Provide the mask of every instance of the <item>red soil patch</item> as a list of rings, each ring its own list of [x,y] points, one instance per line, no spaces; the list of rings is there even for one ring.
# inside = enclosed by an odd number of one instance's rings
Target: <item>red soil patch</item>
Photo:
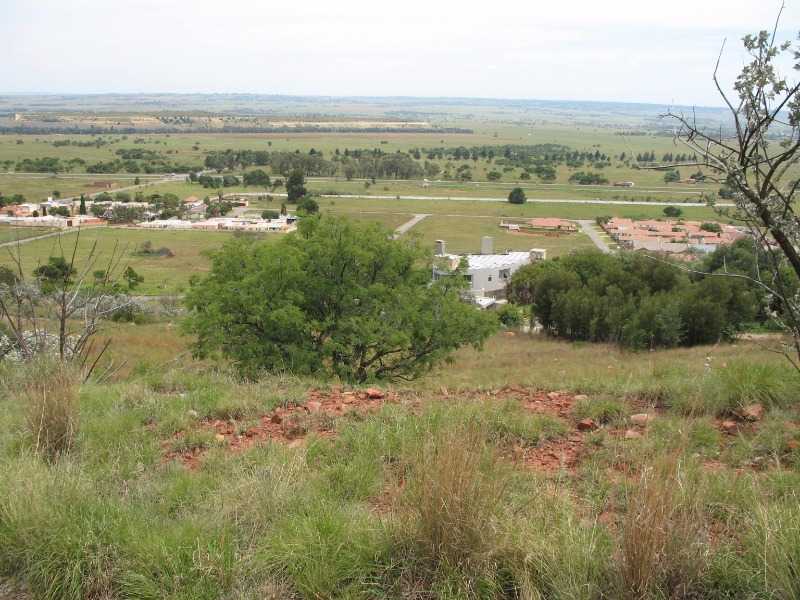
[[[514,461],[536,471],[551,472],[564,469],[574,472],[585,451],[585,438],[586,432],[578,430],[572,422],[572,411],[576,400],[575,396],[563,391],[548,392],[523,388],[518,386],[507,386],[493,393],[497,398],[510,398],[519,400],[526,409],[534,413],[553,416],[569,422],[574,429],[565,436],[547,441],[534,448],[514,448]]]
[[[259,423],[243,430],[236,421],[214,419],[201,421],[198,429],[213,432],[218,443],[233,452],[243,451],[256,444],[271,441],[287,444],[291,447],[302,445],[307,435],[313,433],[320,437],[331,437],[335,436],[334,419],[350,414],[366,414],[378,409],[385,401],[396,401],[396,394],[385,393],[374,388],[358,392],[335,389],[328,392],[313,389],[309,392],[305,404],[280,407],[259,417]],[[177,460],[192,469],[197,468],[207,448],[192,448],[185,450],[169,450],[175,440],[181,440],[186,432],[178,432],[173,439],[163,442],[164,453],[162,462]]]
[[[218,444],[232,452],[243,451],[255,445],[269,441],[282,443],[292,447],[302,445],[309,434],[330,438],[335,437],[335,419],[350,414],[367,414],[376,410],[384,403],[398,401],[398,395],[372,388],[361,391],[343,391],[337,388],[330,391],[310,390],[305,404],[280,407],[259,417],[257,424],[242,430],[242,424],[228,420],[204,420],[199,423],[199,430],[213,433]],[[584,453],[586,432],[578,430],[572,418],[572,410],[576,400],[575,396],[563,391],[548,392],[516,386],[507,386],[493,391],[461,391],[450,393],[443,387],[438,396],[448,399],[480,398],[519,401],[523,407],[535,414],[549,415],[569,422],[571,430],[565,437],[546,441],[536,448],[514,448],[512,457],[515,462],[537,471],[552,472],[563,468],[574,471]],[[163,462],[177,460],[190,469],[198,468],[208,448],[201,447],[173,451],[174,443],[185,437],[186,432],[179,432],[163,443]]]
[[[526,467],[537,471],[550,472],[565,469],[574,473],[585,451],[585,437],[583,433],[575,431],[562,438],[550,440],[535,448],[523,449],[520,460]]]

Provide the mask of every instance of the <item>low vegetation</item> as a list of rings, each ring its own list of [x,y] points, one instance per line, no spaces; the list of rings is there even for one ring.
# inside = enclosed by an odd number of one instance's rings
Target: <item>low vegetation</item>
[[[779,370],[770,375],[790,381],[786,365],[753,347],[667,351],[618,363],[613,351],[585,354],[581,346],[501,335],[489,347],[503,387],[485,388],[493,375],[472,368],[473,349],[459,352],[454,363],[409,388],[382,388],[370,401],[366,391],[273,375],[248,383],[206,364],[185,363],[178,368],[144,365],[121,381],[70,386],[44,369],[34,388],[74,416],[80,392],[80,428],[58,415],[45,419],[48,435],[71,423],[72,442],[55,452],[37,452],[30,389],[12,385],[22,373],[6,364],[0,372],[6,389],[17,390],[0,401],[0,573],[17,577],[38,597],[78,599],[88,597],[182,598],[371,598],[375,597],[504,598],[660,598],[664,597],[791,598],[796,593],[798,448],[796,403],[791,393],[766,404],[758,422],[735,417],[738,434],[722,433],[713,416],[720,407],[704,403],[714,390],[738,403],[765,399],[721,386],[725,377],[753,367],[723,360],[732,353]],[[584,381],[559,374],[550,357],[563,357],[587,376]],[[536,380],[573,389],[552,394],[527,385]],[[274,432],[261,441],[244,444],[255,426]],[[643,411],[652,416],[646,425],[631,424],[630,415]],[[598,420],[594,431],[576,429],[589,415]],[[532,344],[539,359],[532,361],[521,350]],[[709,372],[702,365],[705,354],[716,356]],[[697,402],[688,414],[685,398]],[[288,419],[297,410],[304,422]],[[592,373],[610,373],[606,382]]]

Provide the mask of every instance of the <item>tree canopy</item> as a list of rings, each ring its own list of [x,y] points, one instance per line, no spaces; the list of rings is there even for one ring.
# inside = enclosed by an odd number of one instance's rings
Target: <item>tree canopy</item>
[[[454,276],[431,282],[430,257],[413,241],[391,239],[391,231],[377,224],[352,222],[345,219],[327,216],[303,218],[297,231],[274,243],[234,238],[213,255],[211,273],[193,281],[185,301],[190,313],[185,323],[185,330],[198,336],[194,349],[200,357],[217,353],[230,359],[242,375],[254,377],[263,371],[321,374],[358,382],[381,379],[410,380],[426,372],[465,343],[478,347],[496,329],[495,317],[461,301],[465,278]]]
[[[527,202],[527,198],[523,189],[519,187],[515,187],[510,191],[508,198],[508,202],[514,204],[523,204]]]
[[[669,347],[713,343],[728,338],[745,323],[756,319],[759,308],[759,298],[744,280],[717,276],[701,276],[693,279],[670,264],[637,254],[614,256],[587,250],[559,259],[526,266],[515,273],[510,284],[510,297],[517,303],[528,306],[545,331],[557,336],[575,340],[608,341],[635,348]]]

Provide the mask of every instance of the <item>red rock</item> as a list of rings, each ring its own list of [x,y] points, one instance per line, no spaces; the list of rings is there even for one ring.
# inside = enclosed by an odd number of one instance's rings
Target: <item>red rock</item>
[[[385,395],[383,391],[379,389],[375,388],[368,388],[366,391],[367,397],[370,399],[381,399],[385,397]]]
[[[758,421],[763,418],[764,410],[763,406],[757,403],[755,404],[747,405],[740,410],[740,415],[743,419],[751,421]]]
[[[597,428],[596,422],[592,418],[588,418],[582,420],[577,423],[577,429],[580,431],[591,431]]]
[[[630,416],[630,420],[634,425],[644,427],[648,425],[654,418],[655,416],[644,413],[638,413]]]
[[[631,429],[625,431],[624,438],[627,439],[634,439],[641,438],[642,434],[639,432],[635,430]]]
[[[322,405],[319,401],[318,401],[311,400],[307,401],[305,406],[307,407],[309,411],[314,412],[316,412],[320,410]]]
[[[281,416],[277,414],[273,414],[270,418],[270,422],[274,424],[281,424],[282,420]]]
[[[799,449],[800,449],[800,441],[794,439],[787,441],[786,445],[788,450],[793,451]]]
[[[725,420],[720,424],[720,428],[723,432],[727,434],[732,435],[736,433],[738,427],[736,422],[731,420]]]

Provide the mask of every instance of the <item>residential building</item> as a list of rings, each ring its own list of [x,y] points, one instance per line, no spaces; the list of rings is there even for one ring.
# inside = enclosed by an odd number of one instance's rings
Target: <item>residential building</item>
[[[435,280],[450,274],[461,265],[462,260],[466,261],[466,271],[465,276],[470,284],[469,293],[472,300],[481,307],[490,307],[496,300],[505,298],[507,284],[515,272],[526,265],[546,258],[546,249],[532,249],[528,251],[511,251],[498,254],[494,253],[492,237],[486,236],[481,241],[481,252],[477,254],[454,255],[446,253],[446,243],[442,240],[437,240],[435,254],[436,263],[433,274]]]

